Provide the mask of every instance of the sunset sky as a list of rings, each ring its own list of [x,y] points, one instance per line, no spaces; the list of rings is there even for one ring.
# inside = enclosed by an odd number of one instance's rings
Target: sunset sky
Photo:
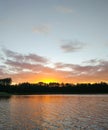
[[[0,0],[0,78],[12,77],[13,83],[28,82],[35,83],[40,81],[47,82],[65,82],[74,83],[99,82],[103,81],[108,82],[108,0]]]

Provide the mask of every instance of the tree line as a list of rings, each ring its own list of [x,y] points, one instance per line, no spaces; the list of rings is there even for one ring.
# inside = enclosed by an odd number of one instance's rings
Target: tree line
[[[54,82],[48,83],[41,82],[37,83],[28,83],[28,82],[16,84],[17,85],[12,85],[12,79],[10,78],[6,78],[4,79],[0,79],[0,92],[5,92],[13,94],[108,94],[108,83],[103,82],[97,83],[92,83],[94,84],[88,83],[81,83],[79,84],[80,83],[75,84],[67,83],[58,83]]]
[[[10,78],[6,78],[4,79],[0,79],[0,85],[5,86],[11,85],[12,81],[12,79]]]

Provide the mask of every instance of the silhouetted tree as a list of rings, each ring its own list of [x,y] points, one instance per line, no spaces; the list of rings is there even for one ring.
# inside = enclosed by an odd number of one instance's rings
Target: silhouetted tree
[[[35,83],[37,84],[32,84],[27,82],[14,85],[11,85],[12,80],[10,79],[12,78],[6,78],[4,79],[0,79],[0,92],[6,92],[16,94],[99,94],[97,93],[104,94],[108,94],[108,83],[103,82],[99,83],[89,84],[91,83],[85,83],[87,84],[81,83],[79,84],[63,83],[60,84],[55,82],[49,83],[47,84],[43,82]]]
[[[10,78],[3,78],[5,79],[0,79],[0,85],[4,86],[11,85],[12,81],[12,79]]]

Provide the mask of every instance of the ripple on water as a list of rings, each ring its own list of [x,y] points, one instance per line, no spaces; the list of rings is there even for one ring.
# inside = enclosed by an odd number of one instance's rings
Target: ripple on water
[[[47,95],[41,95],[37,96],[14,96],[9,99],[5,100],[0,100],[0,130],[108,130],[108,96],[106,95],[107,96],[99,95],[101,96],[93,95],[94,96],[86,95],[69,95],[71,96],[63,95],[59,96],[51,95],[53,96]]]

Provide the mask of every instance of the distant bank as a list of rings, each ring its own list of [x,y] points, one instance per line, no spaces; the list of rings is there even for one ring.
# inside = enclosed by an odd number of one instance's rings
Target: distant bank
[[[28,94],[26,95],[37,94],[108,94],[108,83],[103,82],[90,84],[91,83],[84,83],[78,84],[80,83],[75,84],[65,83],[59,83],[53,82],[46,84],[48,83],[41,82],[33,84],[26,82],[27,83],[22,83],[14,85],[10,85],[12,84],[12,82],[11,78],[7,78],[5,79],[1,79],[0,82],[0,96],[6,96]]]

